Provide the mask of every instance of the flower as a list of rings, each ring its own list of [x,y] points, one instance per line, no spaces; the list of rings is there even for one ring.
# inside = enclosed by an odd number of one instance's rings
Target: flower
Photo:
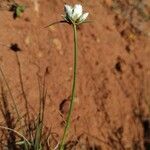
[[[83,13],[83,10],[82,5],[78,4],[75,4],[77,5],[73,5],[75,6],[73,7],[69,5],[66,5],[64,6],[65,14],[64,18],[67,22],[72,23],[74,23],[78,25],[84,22],[88,16],[90,14],[88,13]]]

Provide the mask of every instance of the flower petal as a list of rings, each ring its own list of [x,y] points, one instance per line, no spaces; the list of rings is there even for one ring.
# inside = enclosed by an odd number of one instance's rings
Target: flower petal
[[[85,13],[80,17],[79,22],[81,22],[85,21],[89,14],[90,13]]]
[[[73,9],[72,18],[74,21],[75,21],[80,18],[83,12],[82,7],[80,4],[76,4]]]
[[[66,16],[71,18],[73,9],[72,6],[69,5],[65,5],[64,8],[66,15]]]

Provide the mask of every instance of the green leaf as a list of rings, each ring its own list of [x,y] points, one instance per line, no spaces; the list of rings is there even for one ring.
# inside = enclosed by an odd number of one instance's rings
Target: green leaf
[[[23,5],[17,5],[16,8],[16,12],[15,12],[17,17],[20,17],[21,13],[23,13],[25,10],[25,6]]]

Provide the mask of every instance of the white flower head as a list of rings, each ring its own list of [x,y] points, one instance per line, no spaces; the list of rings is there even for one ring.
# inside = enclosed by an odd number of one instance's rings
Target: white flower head
[[[75,6],[73,7],[69,5],[65,5],[64,7],[65,11],[65,15],[64,19],[68,22],[70,23],[74,23],[78,25],[78,24],[83,23],[86,19],[88,17],[89,13],[83,13],[83,10],[82,5],[78,4],[75,4],[77,5],[73,5]]]

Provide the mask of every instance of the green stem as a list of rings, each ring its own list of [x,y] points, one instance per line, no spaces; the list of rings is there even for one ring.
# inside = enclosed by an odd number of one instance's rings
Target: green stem
[[[73,110],[74,100],[75,94],[76,80],[77,64],[77,32],[76,25],[77,24],[73,23],[74,39],[74,64],[73,77],[72,92],[70,102],[70,107],[67,115],[66,124],[64,131],[63,136],[61,141],[59,150],[64,150],[64,146],[67,136],[68,131],[70,126],[71,119],[71,115]]]

